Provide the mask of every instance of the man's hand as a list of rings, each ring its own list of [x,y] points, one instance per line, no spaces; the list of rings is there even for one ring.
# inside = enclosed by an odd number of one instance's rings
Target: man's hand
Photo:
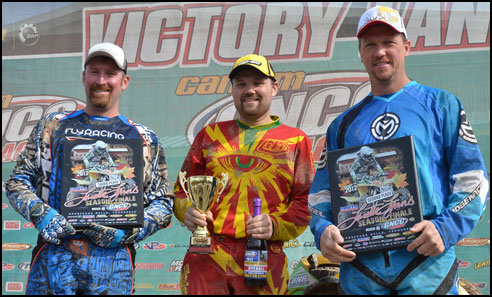
[[[323,232],[320,239],[320,247],[322,255],[327,258],[334,263],[349,262],[353,261],[356,257],[356,254],[354,252],[344,249],[340,246],[344,241],[343,237],[342,237],[338,228],[334,225],[329,225]]]
[[[106,248],[114,248],[124,244],[133,240],[133,239],[137,234],[135,233],[131,235],[132,239],[127,236],[130,234],[131,230],[125,231],[118,229],[101,225],[94,223],[90,223],[90,229],[83,230],[83,234],[87,236],[93,243],[101,247]]]
[[[187,210],[184,217],[184,222],[188,230],[192,232],[194,232],[198,225],[199,226],[206,227],[207,225],[207,220],[212,222],[213,220],[212,213],[208,210],[206,214],[201,212],[197,209],[196,208],[191,206]]]
[[[50,206],[43,203],[39,203],[33,207],[31,215],[34,224],[39,231],[44,240],[47,242],[58,245],[61,244],[61,239],[71,235],[74,235],[76,232],[72,225],[61,215],[55,210],[50,207]]]
[[[408,245],[407,251],[412,252],[416,247],[418,253],[427,256],[436,256],[440,254],[445,250],[445,246],[443,241],[439,232],[432,221],[424,220],[416,224],[408,231],[415,233],[422,232],[419,236]]]
[[[254,236],[252,238],[268,240],[273,236],[273,222],[268,214],[262,214],[255,217],[252,217],[250,214],[247,218],[246,225],[246,230],[247,234]]]

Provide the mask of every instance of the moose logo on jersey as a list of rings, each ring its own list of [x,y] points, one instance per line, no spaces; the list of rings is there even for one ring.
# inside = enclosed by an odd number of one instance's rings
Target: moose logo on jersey
[[[400,119],[396,114],[392,113],[384,113],[376,118],[371,125],[371,133],[373,137],[379,141],[390,139],[398,130],[400,126]]]

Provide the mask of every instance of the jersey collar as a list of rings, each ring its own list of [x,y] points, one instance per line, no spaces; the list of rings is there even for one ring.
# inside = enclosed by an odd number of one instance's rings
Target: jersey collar
[[[410,82],[406,84],[403,88],[398,91],[394,93],[377,96],[373,96],[372,92],[368,95],[372,95],[374,99],[377,99],[382,100],[388,102],[392,101],[395,98],[407,88],[416,84],[418,83],[415,81],[410,81]]]

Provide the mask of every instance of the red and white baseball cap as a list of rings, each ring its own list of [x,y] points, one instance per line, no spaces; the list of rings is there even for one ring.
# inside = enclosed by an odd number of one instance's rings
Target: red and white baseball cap
[[[127,61],[123,50],[118,46],[114,44],[110,43],[100,43],[93,46],[89,49],[88,54],[85,61],[84,67],[89,63],[91,59],[100,56],[104,56],[113,59],[117,66],[121,69],[126,73],[127,69]]]
[[[357,38],[360,38],[361,34],[367,29],[372,26],[378,24],[383,24],[387,25],[391,27],[396,31],[404,34],[405,38],[407,38],[406,30],[402,19],[398,11],[388,7],[382,6],[375,6],[364,13],[361,17],[358,24],[357,34]]]

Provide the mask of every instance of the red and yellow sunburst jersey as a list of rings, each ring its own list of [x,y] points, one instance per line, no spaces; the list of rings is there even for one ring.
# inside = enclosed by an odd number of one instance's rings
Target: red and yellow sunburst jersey
[[[282,250],[283,242],[293,239],[302,234],[309,224],[310,216],[307,205],[307,198],[314,175],[314,168],[310,141],[303,131],[281,124],[278,117],[272,117],[273,123],[252,127],[248,126],[238,120],[213,123],[202,129],[197,135],[183,164],[181,171],[186,171],[186,177],[198,175],[207,175],[222,178],[222,173],[228,173],[229,180],[218,201],[214,200],[211,209],[214,221],[207,226],[212,235],[214,254],[186,254],[181,274],[180,286],[183,294],[209,294],[214,295],[233,294],[287,294],[289,280],[287,257]],[[243,268],[246,243],[246,219],[253,211],[253,200],[256,196],[262,199],[262,213],[268,214],[272,220],[274,231],[272,238],[268,242],[268,263],[267,284],[262,287],[246,287],[243,278]],[[178,180],[175,186],[176,199],[174,205],[174,214],[183,223],[186,211],[192,204],[188,201]]]
[[[184,162],[181,171],[187,171],[186,177],[197,175],[207,175],[221,178],[222,173],[228,173],[229,180],[225,190],[220,196],[218,204],[215,200],[211,210],[214,219],[213,230],[208,226],[211,233],[231,238],[246,238],[245,228],[247,216],[253,213],[253,198],[258,197],[262,199],[262,212],[270,215],[274,225],[274,233],[271,240],[287,241],[295,238],[301,234],[309,224],[310,214],[307,207],[307,197],[314,174],[314,169],[311,145],[304,131],[281,124],[278,117],[272,117],[272,123],[254,127],[249,127],[238,120],[214,123],[202,129],[197,135]],[[184,223],[184,214],[192,203],[188,202],[179,182],[175,186],[176,197],[174,211],[177,218]]]

